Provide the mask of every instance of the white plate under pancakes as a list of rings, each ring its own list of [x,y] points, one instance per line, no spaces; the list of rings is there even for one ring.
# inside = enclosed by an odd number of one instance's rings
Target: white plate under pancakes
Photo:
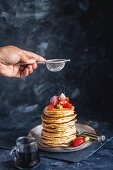
[[[39,125],[30,130],[29,134],[27,135],[30,136],[35,137],[37,139],[38,147],[42,150],[52,152],[71,152],[81,150],[90,146],[93,142],[86,142],[81,145],[77,147],[70,147],[72,146],[66,147],[51,147],[46,145],[42,143],[41,138],[41,133],[42,125]],[[96,134],[95,128],[94,130],[93,128],[89,126],[84,124],[80,124],[76,123],[77,132],[82,132],[80,131],[88,132]]]

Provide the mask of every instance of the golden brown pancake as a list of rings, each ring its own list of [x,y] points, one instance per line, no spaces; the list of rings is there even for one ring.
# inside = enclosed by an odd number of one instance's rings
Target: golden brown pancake
[[[67,128],[71,126],[75,125],[75,123],[77,120],[78,119],[74,119],[68,122],[62,123],[49,123],[42,121],[42,124],[43,128],[50,128],[53,129],[51,128],[55,129],[55,128],[59,129],[63,128]]]
[[[59,143],[68,143],[69,142],[76,137],[76,134],[73,134],[68,137],[64,136],[62,138],[58,137],[50,137],[52,138],[48,137],[42,135],[42,139],[46,139],[48,144],[49,142],[50,144],[50,141],[54,143],[58,142]]]
[[[68,116],[62,117],[49,117],[47,116],[43,113],[41,117],[42,119],[42,121],[49,123],[61,123],[68,122],[72,120],[76,117],[76,114],[72,114]]]
[[[67,143],[58,143],[60,144],[56,143],[58,144],[54,144],[51,142],[52,143],[47,143],[46,140],[42,139],[42,142],[46,145],[50,146],[51,147],[67,147],[71,145],[71,142]]]
[[[43,137],[42,135],[42,141],[43,143],[54,147],[57,146],[65,146],[63,145],[69,146],[72,141],[76,138],[76,135],[74,134],[68,137],[64,137],[60,138],[61,137],[57,138],[59,137],[55,138],[51,138]]]
[[[66,130],[58,131],[54,130],[56,131],[51,131],[51,132],[44,129],[42,129],[42,134],[43,136],[52,137],[60,137],[67,136],[67,137],[75,133],[76,129],[74,125],[73,127],[68,129],[68,127]]]
[[[65,126],[67,127],[57,126],[56,128],[52,128],[46,127],[43,123],[43,129],[49,132],[55,132],[53,133],[61,131],[67,131],[65,130],[70,131],[71,129],[72,128],[76,125],[74,124],[71,126],[67,126],[69,127]]]
[[[54,132],[52,133],[63,132],[69,132],[73,130],[74,128],[74,131],[76,127],[75,126],[75,125],[71,126],[68,126],[68,128],[66,127],[62,127],[52,128],[48,128],[44,126],[43,125],[43,130],[47,131],[48,132],[52,132],[50,133]]]
[[[52,110],[48,110],[47,106],[43,111],[46,116],[51,117],[62,117],[72,115],[74,114],[74,107],[71,109],[67,108],[57,109]]]

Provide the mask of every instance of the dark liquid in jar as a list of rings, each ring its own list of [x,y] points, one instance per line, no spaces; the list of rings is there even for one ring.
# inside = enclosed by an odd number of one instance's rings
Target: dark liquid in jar
[[[15,164],[16,162],[16,166],[20,167],[21,168],[32,168],[38,165],[40,161],[39,155],[38,151],[34,151],[36,152],[18,152],[16,153],[17,157]]]

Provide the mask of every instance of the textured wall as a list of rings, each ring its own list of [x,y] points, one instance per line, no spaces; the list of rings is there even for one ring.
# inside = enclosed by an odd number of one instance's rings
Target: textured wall
[[[45,66],[39,66],[38,70],[28,77],[24,79],[6,78],[0,78],[0,117],[1,125],[4,121],[4,129],[7,123],[11,123],[10,127],[15,128],[18,124],[18,127],[22,128],[30,124],[30,127],[37,123],[37,119],[40,114],[43,107],[48,103],[48,99],[53,95],[58,94],[63,91],[71,98],[73,103],[78,111],[79,116],[86,116],[91,119],[108,120],[112,119],[113,103],[113,66],[112,62],[113,44],[113,4],[112,0],[97,0],[93,1],[89,0],[63,0],[65,1],[57,0],[36,0],[32,1],[28,0],[23,0],[19,1],[15,0],[0,0],[0,46],[11,44],[29,50],[31,50],[46,57],[46,59],[55,58],[70,58],[71,62],[66,65],[65,69],[57,74],[48,71]]]

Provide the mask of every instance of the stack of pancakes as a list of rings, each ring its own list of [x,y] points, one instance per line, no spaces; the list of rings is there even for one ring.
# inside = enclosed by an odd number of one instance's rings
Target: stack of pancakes
[[[61,146],[66,147],[70,145],[72,141],[76,138],[76,128],[75,124],[76,118],[75,120],[76,114],[74,114],[74,106],[72,109],[68,108],[56,109],[50,110],[49,111],[47,107],[44,109],[41,119],[42,117],[42,130],[41,132],[42,142],[47,145],[54,147]]]

